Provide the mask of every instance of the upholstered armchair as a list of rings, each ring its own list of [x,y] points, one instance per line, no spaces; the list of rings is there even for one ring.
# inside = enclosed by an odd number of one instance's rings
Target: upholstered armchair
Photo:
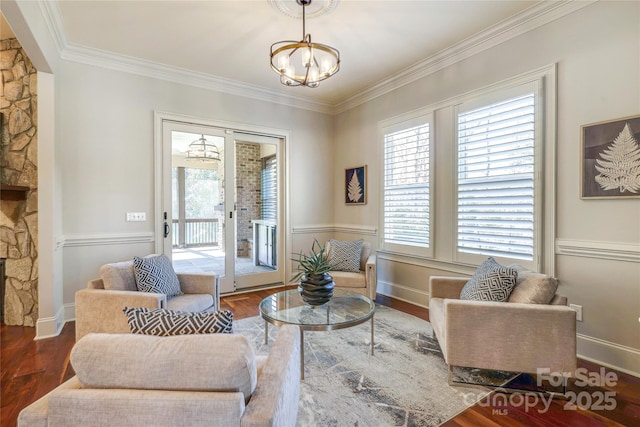
[[[361,250],[360,261],[360,271],[356,272],[338,271],[331,271],[327,272],[333,277],[335,287],[344,289],[362,294],[375,301],[377,290],[376,263],[376,255],[372,251],[371,246],[369,242],[363,241]],[[331,257],[331,240],[324,245]]]
[[[515,286],[508,300],[504,302],[469,300],[460,300],[460,294],[468,279],[463,277],[448,277],[432,276],[429,280],[429,317],[446,362],[449,366],[451,382],[453,366],[467,367],[536,374],[538,369],[548,369],[551,374],[566,377],[574,373],[577,365],[576,352],[576,313],[567,306],[567,298],[554,293],[558,284],[554,278],[521,269]]]
[[[163,293],[147,292],[138,291],[136,284],[133,260],[102,265],[100,269],[100,278],[89,281],[87,288],[76,292],[75,298],[76,332],[76,341],[91,332],[104,333],[129,333],[130,331],[123,308],[130,307],[163,308],[180,311],[190,312],[219,310],[220,304],[219,279],[213,274],[177,274],[181,295],[170,297]]]

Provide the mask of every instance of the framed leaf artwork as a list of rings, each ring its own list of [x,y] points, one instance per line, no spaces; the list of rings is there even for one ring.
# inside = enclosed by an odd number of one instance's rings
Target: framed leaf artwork
[[[366,174],[367,166],[358,166],[360,167],[349,168],[345,170],[345,204],[350,205],[362,205],[366,204]]]
[[[585,125],[581,126],[581,198],[585,199],[620,198],[640,198],[640,115]]]

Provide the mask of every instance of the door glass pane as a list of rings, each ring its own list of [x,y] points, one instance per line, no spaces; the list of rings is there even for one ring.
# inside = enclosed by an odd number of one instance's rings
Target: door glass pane
[[[235,148],[236,207],[237,223],[235,272],[237,276],[256,274],[276,270],[278,265],[277,254],[277,160],[276,156],[277,148],[275,144],[236,141]],[[242,287],[242,282],[238,280],[238,287]]]
[[[173,264],[177,272],[215,273],[221,276],[225,275],[224,216],[224,190],[222,185],[224,173],[224,138],[219,136],[205,135],[184,132],[172,131],[172,198]]]

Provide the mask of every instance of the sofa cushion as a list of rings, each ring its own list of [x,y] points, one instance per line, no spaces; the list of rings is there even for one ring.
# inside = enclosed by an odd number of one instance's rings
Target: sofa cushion
[[[72,349],[70,360],[80,382],[88,388],[211,391],[242,392],[247,401],[255,389],[257,382],[257,371],[254,350],[245,336],[232,334],[192,335],[161,337],[132,334],[99,334],[91,333],[81,338]]]
[[[179,281],[169,258],[163,254],[142,258],[134,256],[133,263],[136,284],[138,291],[165,294],[169,297],[182,294]]]
[[[366,279],[364,273],[358,273],[338,271],[331,271],[330,274],[332,276],[335,286],[347,288],[366,288]]]
[[[464,286],[460,294],[460,300],[492,301],[503,302],[507,301],[510,294],[515,285],[517,277],[517,270],[514,268],[503,266],[498,263],[490,256],[485,262],[479,266],[472,277]]]
[[[329,242],[329,259],[333,266],[332,271],[360,272],[361,256],[363,241],[362,239],[351,241],[343,241],[331,239]]]
[[[175,311],[163,309],[154,309],[138,307],[126,307],[122,310],[126,315],[129,326],[132,333],[137,334],[165,336],[196,334],[231,333],[232,327],[233,313],[227,310],[217,312],[196,312],[192,313]]]
[[[537,304],[549,304],[553,298],[557,290],[558,282],[556,278],[540,273],[530,271],[517,264],[513,264],[508,267],[515,268],[518,272],[516,284],[509,297],[507,302]]]
[[[115,290],[136,291],[138,290],[136,284],[133,265],[133,260],[106,264],[100,268],[100,275],[103,282],[104,289],[109,290]]]
[[[209,311],[213,308],[214,300],[212,294],[185,294],[173,297],[167,300],[166,307],[169,310],[185,312],[198,312]]]

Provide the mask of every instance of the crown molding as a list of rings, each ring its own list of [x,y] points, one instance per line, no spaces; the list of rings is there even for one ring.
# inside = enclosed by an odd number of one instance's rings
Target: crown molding
[[[599,0],[561,0],[559,1],[544,1],[511,18],[503,21],[457,44],[443,50],[411,66],[391,77],[335,105],[334,114],[338,114],[358,106],[429,75],[527,32],[558,19],[594,3]]]
[[[333,107],[328,104],[300,97],[296,97],[253,85],[219,77],[131,57],[91,48],[83,47],[69,43],[62,53],[62,59],[94,66],[167,81],[215,91],[289,106],[329,114],[333,114]]]
[[[49,33],[50,33],[58,51],[61,56],[68,43],[64,29],[63,21],[59,5],[57,1],[39,1],[38,5],[48,29]]]
[[[552,0],[544,1],[511,18],[501,22],[461,42],[411,66],[391,77],[343,101],[334,104],[317,101],[306,97],[293,96],[254,85],[135,58],[71,44],[66,38],[59,6],[56,0],[39,2],[41,12],[60,52],[61,58],[66,60],[192,86],[229,94],[327,114],[338,114],[374,99],[501,43],[546,24],[589,5],[598,0]]]

